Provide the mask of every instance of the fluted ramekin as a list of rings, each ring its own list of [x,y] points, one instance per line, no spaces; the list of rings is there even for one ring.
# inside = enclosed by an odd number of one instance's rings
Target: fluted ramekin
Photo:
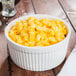
[[[6,25],[5,32],[5,37],[6,37],[9,49],[10,55],[14,63],[20,67],[27,70],[36,71],[43,71],[48,70],[54,68],[60,64],[62,63],[62,62],[65,58],[67,51],[69,39],[70,39],[71,29],[69,24],[63,20],[59,18],[48,15],[36,14],[38,15],[29,15],[18,18],[9,23],[7,27]],[[66,38],[60,42],[56,44],[44,47],[29,47],[21,45],[18,44],[13,41],[9,38],[8,33],[11,27],[11,26],[15,25],[16,21],[19,21],[21,18],[21,20],[25,20],[29,17],[32,16],[39,18],[38,19],[46,18],[53,19],[58,19],[64,22],[65,26],[66,25],[68,29],[68,34]]]

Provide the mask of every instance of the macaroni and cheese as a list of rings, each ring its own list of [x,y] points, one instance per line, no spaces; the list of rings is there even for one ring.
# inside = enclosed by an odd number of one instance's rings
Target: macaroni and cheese
[[[35,17],[30,17],[26,20],[20,20],[19,22],[17,21],[15,25],[11,27],[11,28],[8,34],[11,39],[15,42],[22,45],[27,46],[33,47],[38,46],[47,46],[55,44],[63,40],[67,36],[68,32],[67,28],[63,21],[61,21],[57,19],[56,20],[44,18],[45,19],[40,19],[40,20]]]

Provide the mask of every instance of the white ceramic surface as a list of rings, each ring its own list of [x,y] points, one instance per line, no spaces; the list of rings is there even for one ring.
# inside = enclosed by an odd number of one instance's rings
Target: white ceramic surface
[[[36,71],[43,71],[48,70],[54,68],[60,64],[61,64],[65,57],[67,52],[68,44],[70,36],[71,31],[70,26],[69,24],[64,21],[68,29],[68,34],[66,38],[62,41],[56,44],[50,46],[42,47],[29,47],[20,45],[11,40],[8,36],[8,33],[11,27],[12,26],[16,23],[15,22],[20,20],[21,18],[22,20],[26,19],[31,16],[37,17],[38,19],[45,18],[54,19],[58,19],[62,21],[64,20],[62,20],[56,17],[53,17],[49,15],[35,14],[37,15],[29,15],[21,17],[17,19],[16,19],[8,24],[8,25],[5,29],[5,37],[6,37],[9,49],[10,55],[14,63],[20,67],[27,70]]]

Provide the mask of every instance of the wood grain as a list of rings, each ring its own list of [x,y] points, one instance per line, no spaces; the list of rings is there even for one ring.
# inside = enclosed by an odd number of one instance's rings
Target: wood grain
[[[2,65],[0,69],[0,76],[9,76],[8,67],[8,63],[7,58]]]
[[[75,29],[76,32],[76,20],[75,22],[76,16],[76,3],[75,5],[76,1],[76,0],[59,0],[64,8],[64,9],[66,12],[73,25]]]
[[[25,76],[25,70],[22,69],[18,67],[13,63],[12,64],[12,69],[13,73],[12,71],[12,76]]]
[[[34,7],[37,14],[49,14],[53,16],[56,16],[61,18],[65,18],[65,17],[64,13],[57,0],[32,0],[33,2]]]
[[[3,22],[2,31],[1,33],[0,31],[0,76],[8,76],[8,72],[7,74],[8,70],[7,68],[2,66],[4,63],[6,67],[7,66],[9,65],[5,63],[7,63],[7,62],[6,58],[7,60],[7,46],[6,41],[4,35],[4,29],[6,25],[5,24],[5,17],[1,17]],[[9,19],[8,23],[14,19],[18,17],[23,15],[25,13],[34,13],[34,11],[32,5],[31,0],[16,0],[16,7],[15,7],[17,11],[17,14],[13,17],[9,18]],[[11,68],[15,71],[11,74],[13,74],[13,76],[25,76],[25,71],[24,71],[21,69],[20,69],[17,67],[13,65],[13,68]],[[0,9],[1,11],[2,10],[1,6]],[[0,10],[0,15],[1,13],[1,12]],[[0,3],[0,5],[1,5],[1,4]],[[3,73],[4,72],[6,73]]]
[[[6,41],[4,36],[4,32],[1,32],[0,35],[0,69],[2,65],[5,61],[7,57],[7,50]]]

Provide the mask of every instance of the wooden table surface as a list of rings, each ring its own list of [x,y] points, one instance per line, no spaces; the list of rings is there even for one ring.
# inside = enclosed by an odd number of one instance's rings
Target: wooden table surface
[[[69,43],[68,50],[66,58],[62,64],[55,68],[54,69],[42,72],[33,72],[25,70],[22,69],[18,67],[12,62],[11,61],[11,65],[12,71],[13,71],[11,76],[57,76],[58,72],[59,73],[63,66],[66,60],[70,54],[73,48],[76,43],[76,4],[75,6],[76,0],[14,0],[16,1],[15,3],[15,7],[17,11],[17,14],[13,17],[8,19],[8,23],[14,19],[19,17],[20,16],[26,15],[27,13],[34,14],[50,14],[50,15],[59,17],[67,21],[70,25],[72,30],[70,39]],[[3,23],[1,28],[0,29],[0,76],[9,76],[8,60],[7,57],[8,57],[7,52],[7,45],[6,40],[4,34],[4,29],[6,25],[6,20],[7,22],[6,18],[1,16],[2,6],[1,2],[0,5],[0,15],[2,23]]]

